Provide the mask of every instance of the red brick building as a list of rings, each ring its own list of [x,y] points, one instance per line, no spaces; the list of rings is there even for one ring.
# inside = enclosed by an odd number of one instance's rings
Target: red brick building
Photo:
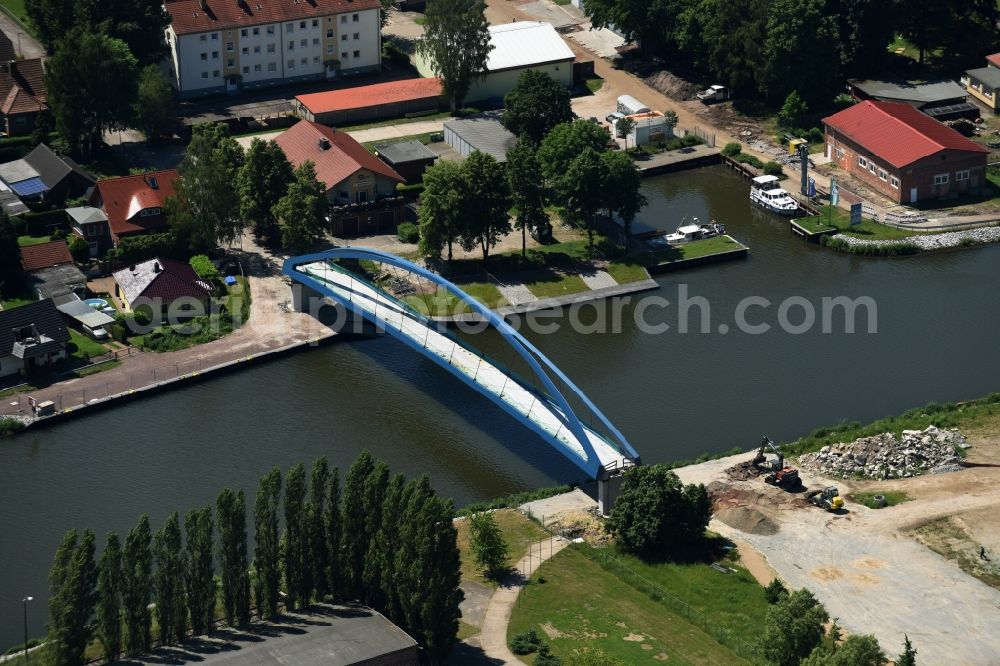
[[[875,101],[864,101],[824,119],[826,130],[826,154],[834,163],[871,188],[899,203],[910,203],[968,193],[977,193],[984,187],[988,150],[907,104]]]

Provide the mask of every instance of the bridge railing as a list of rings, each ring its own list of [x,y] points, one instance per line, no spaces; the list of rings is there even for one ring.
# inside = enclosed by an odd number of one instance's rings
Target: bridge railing
[[[454,345],[480,358],[480,366],[484,361],[500,370],[523,390],[529,393],[535,399],[524,414],[529,419],[537,401],[545,404],[550,412],[556,415],[561,427],[552,435],[558,439],[564,427],[568,429],[568,418],[550,396],[537,388],[534,384],[512,369],[505,363],[473,347],[453,334],[429,316],[372,281],[360,276],[331,260],[324,262],[328,268],[346,276],[350,279],[361,283],[398,306],[401,314],[408,314],[411,319],[415,320],[430,329],[435,329],[438,334],[447,339]],[[599,431],[589,426],[588,431],[595,435],[613,449],[624,456],[626,455],[621,446]],[[380,319],[384,324],[403,332],[401,326],[395,326],[387,319],[378,317],[373,309],[373,316]],[[474,382],[478,376],[478,367],[473,376]],[[312,276],[327,283],[322,277]],[[501,400],[504,394],[502,388],[500,394]],[[450,358],[449,365],[454,365]],[[426,339],[423,345],[426,348]]]

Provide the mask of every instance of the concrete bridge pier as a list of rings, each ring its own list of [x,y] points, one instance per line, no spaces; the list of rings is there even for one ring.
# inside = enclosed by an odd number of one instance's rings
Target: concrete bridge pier
[[[292,304],[295,311],[305,313],[309,313],[316,316],[324,304],[325,295],[301,283],[296,283],[291,286],[292,292]]]
[[[598,508],[602,516],[606,517],[610,516],[612,510],[615,502],[621,493],[621,488],[624,478],[623,470],[610,471],[602,469],[597,480],[598,486]]]

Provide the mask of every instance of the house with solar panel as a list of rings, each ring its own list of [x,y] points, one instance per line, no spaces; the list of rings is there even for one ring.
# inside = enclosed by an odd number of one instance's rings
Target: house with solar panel
[[[28,203],[44,202],[60,206],[68,199],[89,195],[95,184],[94,178],[69,157],[55,153],[47,145],[41,144],[22,159],[0,164],[0,179],[21,200]]]

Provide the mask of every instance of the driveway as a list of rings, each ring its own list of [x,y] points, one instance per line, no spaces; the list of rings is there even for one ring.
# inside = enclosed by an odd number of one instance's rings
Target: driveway
[[[23,27],[9,15],[4,11],[0,11],[0,29],[12,42],[16,53],[27,59],[42,57],[46,54],[45,48]]]

